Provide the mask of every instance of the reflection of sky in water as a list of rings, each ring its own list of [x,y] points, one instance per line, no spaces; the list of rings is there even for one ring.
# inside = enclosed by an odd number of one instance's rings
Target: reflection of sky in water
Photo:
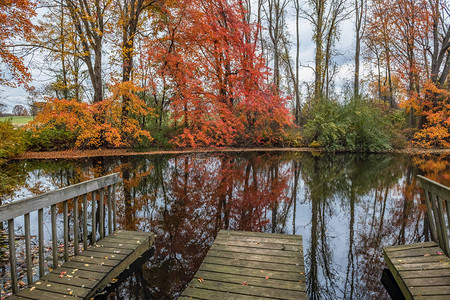
[[[318,158],[308,153],[292,153],[276,154],[248,153],[244,154],[204,154],[180,156],[139,156],[135,157],[73,160],[12,162],[26,175],[7,198],[20,199],[31,195],[113,172],[120,172],[122,177],[128,177],[125,184],[118,189],[118,221],[121,228],[157,232],[156,253],[145,266],[131,275],[130,279],[109,291],[107,298],[113,299],[116,294],[126,297],[131,294],[143,300],[151,295],[156,299],[176,297],[184,288],[198,267],[212,242],[218,226],[233,229],[259,230],[301,234],[303,238],[307,284],[310,297],[316,299],[350,299],[385,298],[386,294],[379,280],[383,266],[381,247],[394,244],[415,242],[426,238],[422,212],[419,208],[420,200],[414,177],[418,173],[428,175],[447,184],[449,171],[448,157],[421,157],[413,162],[408,155],[323,155]],[[50,237],[50,215],[45,213],[45,236]],[[16,231],[20,233],[23,218],[16,218]],[[282,201],[275,207],[276,200],[296,198],[296,202]],[[294,195],[296,167],[298,177],[296,194]],[[37,213],[31,214],[32,224],[37,221]],[[255,177],[257,181],[257,190],[251,190]],[[351,217],[351,203],[353,203],[353,225]],[[32,227],[32,235],[36,235],[37,227]],[[57,236],[62,238],[61,225]],[[124,199],[129,199],[129,205],[124,205]],[[62,215],[58,221],[62,225]]]

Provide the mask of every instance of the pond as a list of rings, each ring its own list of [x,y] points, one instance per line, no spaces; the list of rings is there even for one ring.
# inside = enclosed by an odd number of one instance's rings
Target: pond
[[[154,232],[157,236],[154,255],[129,273],[122,281],[107,289],[101,297],[107,299],[176,299],[187,285],[200,265],[219,230],[226,229],[295,234],[303,235],[307,288],[310,299],[389,299],[380,279],[384,265],[381,247],[430,240],[426,208],[421,191],[416,182],[416,175],[421,174],[450,186],[450,155],[366,154],[329,154],[309,152],[252,152],[243,154],[226,153],[173,155],[149,155],[68,160],[40,160],[14,161],[3,167],[0,176],[0,200],[4,203],[114,172],[120,172],[124,183],[118,188],[118,226],[123,229]],[[5,293],[8,285],[7,268],[0,268],[0,283]]]

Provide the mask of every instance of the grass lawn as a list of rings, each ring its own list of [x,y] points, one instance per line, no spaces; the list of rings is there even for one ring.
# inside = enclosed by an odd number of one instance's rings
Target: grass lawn
[[[8,117],[0,117],[0,121],[4,121],[11,120],[13,125],[18,126],[22,126],[29,122],[29,121],[33,120],[33,116],[12,116]]]

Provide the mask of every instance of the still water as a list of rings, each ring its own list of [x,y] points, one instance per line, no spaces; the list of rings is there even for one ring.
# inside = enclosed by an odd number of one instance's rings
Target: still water
[[[135,267],[120,283],[110,287],[101,297],[105,299],[176,299],[196,272],[220,228],[294,234],[303,235],[307,288],[310,299],[389,299],[380,280],[383,268],[382,246],[430,240],[426,209],[420,189],[416,183],[416,175],[421,174],[450,186],[450,155],[365,154],[275,153],[256,152],[241,154],[195,154],[171,156],[146,156],[112,157],[72,160],[34,160],[13,162],[3,167],[0,176],[0,201],[4,203],[114,172],[120,172],[124,184],[118,188],[118,226],[123,229],[154,232],[157,236],[154,256]],[[6,289],[7,273],[0,267],[0,279],[4,276],[2,286]]]

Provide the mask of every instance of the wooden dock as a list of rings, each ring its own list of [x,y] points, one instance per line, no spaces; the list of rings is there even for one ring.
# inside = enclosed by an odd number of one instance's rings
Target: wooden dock
[[[179,299],[266,299],[307,299],[303,253],[302,237],[297,235],[291,235],[263,233],[221,230],[198,271]]]
[[[73,257],[61,266],[46,275],[26,289],[19,292],[9,299],[61,299],[66,298],[91,299],[97,292],[102,290],[106,285],[112,281],[152,246],[154,242],[154,235],[151,233],[145,233],[130,231],[122,231],[120,230],[99,241],[94,245],[89,247],[78,255]]]
[[[29,198],[16,201],[0,206],[0,222],[8,221],[8,246],[12,289],[13,295],[10,299],[59,299],[70,298],[89,299],[111,282],[151,247],[154,242],[154,235],[150,233],[117,230],[116,213],[116,186],[121,181],[118,173],[116,173],[76,184]],[[19,291],[16,248],[20,242],[16,242],[15,235],[16,229],[15,220],[22,217],[25,231],[24,247],[25,251],[26,278],[27,288]],[[51,213],[51,234],[52,270],[46,271],[45,267],[44,230],[45,217],[46,213]],[[38,253],[32,253],[30,232],[32,226],[36,226],[38,230]],[[58,221],[57,214],[58,208],[62,210],[62,244],[58,240]],[[39,280],[35,281],[37,275],[32,271],[38,259]],[[60,245],[63,250],[63,263],[58,252]],[[30,215],[36,213],[37,217],[32,225]],[[69,254],[69,245],[73,245],[73,258]]]
[[[433,240],[432,242],[418,243],[407,245],[400,245],[383,248],[384,258],[387,265],[401,291],[406,299],[450,299],[450,259],[448,256],[450,253],[448,231],[448,223],[450,220],[450,188],[423,176],[417,175],[420,186],[424,189],[427,214],[430,226],[431,235]]]
[[[434,242],[426,242],[407,245],[392,246],[383,248],[385,262],[390,270],[396,282],[406,299],[450,299],[450,259],[446,256],[441,248]]]

